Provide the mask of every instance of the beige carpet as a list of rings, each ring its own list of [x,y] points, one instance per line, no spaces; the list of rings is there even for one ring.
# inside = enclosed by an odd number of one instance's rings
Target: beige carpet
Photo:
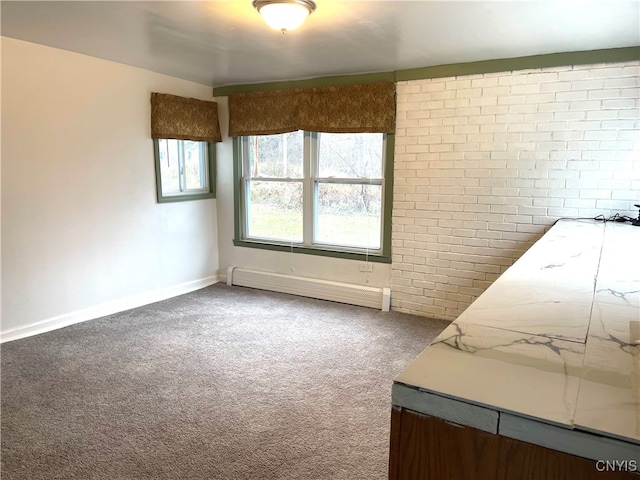
[[[212,479],[381,480],[387,477],[390,407],[390,391],[393,378],[446,326],[446,322],[281,294],[218,284],[186,295],[34,337],[1,345],[1,479]]]

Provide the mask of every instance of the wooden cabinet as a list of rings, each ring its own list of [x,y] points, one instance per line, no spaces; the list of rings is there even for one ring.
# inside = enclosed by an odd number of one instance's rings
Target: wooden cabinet
[[[597,471],[607,467],[603,464],[596,465],[596,461],[587,459],[502,436],[489,433],[469,427],[453,424],[436,417],[424,415],[396,406],[392,409],[389,480],[566,480],[640,480],[640,474],[622,471]]]

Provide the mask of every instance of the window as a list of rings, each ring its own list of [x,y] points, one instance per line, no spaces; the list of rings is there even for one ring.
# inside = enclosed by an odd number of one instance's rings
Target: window
[[[238,137],[236,141],[237,207],[236,245],[288,250],[350,258],[364,258],[386,262],[390,261],[390,213],[385,214],[385,207],[391,208],[392,136],[379,133],[319,133],[298,131],[284,134]]]
[[[215,148],[214,143],[184,140],[162,139],[155,139],[154,144],[155,153],[158,201],[162,203],[215,197]]]

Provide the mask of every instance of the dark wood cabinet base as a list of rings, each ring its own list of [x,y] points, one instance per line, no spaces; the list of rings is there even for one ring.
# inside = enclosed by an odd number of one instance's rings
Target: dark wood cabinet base
[[[468,427],[452,424],[436,417],[424,415],[395,406],[392,410],[389,480],[542,480],[606,479],[617,480],[640,480],[640,474],[622,471],[598,471],[606,466],[591,460]]]

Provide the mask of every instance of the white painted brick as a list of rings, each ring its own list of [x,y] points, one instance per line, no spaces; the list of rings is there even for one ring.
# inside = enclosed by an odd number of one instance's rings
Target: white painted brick
[[[598,110],[601,105],[601,100],[593,100],[589,100],[575,101],[571,101],[569,107],[570,111],[579,111],[583,110],[587,111],[594,110]]]
[[[480,107],[464,107],[460,108],[456,108],[453,110],[455,115],[458,116],[479,116],[481,112]]]
[[[464,134],[460,134],[456,135],[454,134],[450,134],[452,135],[442,135],[442,143],[462,143],[466,142],[467,138],[468,137]]]
[[[420,110],[435,110],[444,108],[444,101],[442,100],[431,100],[427,101],[424,101],[419,103]]]
[[[601,122],[593,120],[594,121],[583,121],[569,122],[567,127],[571,130],[596,130],[600,128]]]
[[[558,72],[558,81],[569,81],[586,79],[591,77],[589,70],[585,69],[577,69],[579,70],[564,71]]]
[[[574,215],[581,218],[587,218],[589,217],[594,218],[600,215],[602,215],[602,210],[596,209],[578,209],[577,213]]]
[[[418,120],[418,126],[421,127],[430,127],[439,126],[443,125],[443,118],[422,118]]]
[[[577,188],[592,189],[605,188],[603,187],[599,187],[598,182],[599,178],[590,178],[584,176],[578,179],[571,179],[566,181],[567,188]]]
[[[567,122],[561,121],[555,121],[542,123],[537,124],[537,131],[561,131],[567,129]],[[585,126],[585,130],[589,127]],[[581,123],[587,123],[586,121]],[[579,122],[574,122],[577,123]],[[594,128],[596,127],[591,127]]]
[[[579,193],[579,198],[598,199],[611,199],[611,190],[599,190],[585,189],[581,189]]]
[[[560,189],[565,187],[569,187],[566,180],[562,179],[536,179],[534,184],[536,189],[542,189],[547,188]]]
[[[498,77],[493,77],[483,76],[481,77],[472,79],[471,84],[471,88],[488,87],[498,86]]]
[[[564,199],[564,207],[573,208],[585,208],[587,209],[596,207],[596,199],[586,199],[582,198],[580,199]]]
[[[493,214],[515,214],[517,211],[517,207],[512,205],[490,205],[490,212]],[[504,215],[499,215],[501,216],[495,215],[501,220],[499,221],[504,221]],[[491,228],[491,224],[489,224],[489,228]]]
[[[602,89],[600,90],[593,90],[589,91],[587,96],[589,100],[596,99],[613,99],[621,97],[621,89]],[[637,96],[637,94],[631,96],[633,97]],[[634,90],[633,93],[637,93]]]
[[[602,109],[638,109],[638,103],[637,99],[630,98],[621,99],[602,100]]]
[[[433,82],[426,83],[421,85],[420,90],[420,91],[424,92],[428,92],[441,91],[445,90],[445,84],[444,82],[432,81]]]
[[[594,90],[598,89],[599,90],[603,88],[604,84],[604,78],[596,78],[598,79],[577,80],[573,81],[571,90],[575,91],[588,90]]]
[[[538,112],[552,112],[569,111],[569,102],[557,102],[553,101],[548,103],[540,103],[538,106]]]
[[[624,67],[609,67],[603,64],[600,67],[594,68],[590,71],[591,78],[605,77],[620,76],[624,75]]]
[[[631,211],[632,210],[631,205],[638,203],[637,194],[631,193],[640,189],[640,180],[636,182],[631,182],[632,185],[628,191],[620,191],[612,190],[612,199],[617,200],[625,200],[629,201],[629,205],[628,209]],[[638,210],[634,210],[634,218],[637,217]]]
[[[498,105],[512,105],[529,103],[525,95],[511,95],[507,96],[498,97]]]
[[[494,86],[492,87],[486,87],[481,90],[481,95],[488,97],[506,97],[512,95],[517,92],[513,89],[524,88],[521,86],[518,87],[514,86],[511,87],[507,86]],[[524,92],[524,91],[520,93],[538,93],[536,92]]]
[[[507,131],[510,132],[532,132],[536,131],[536,126],[535,124],[527,123],[512,123],[508,125]]]
[[[443,100],[456,98],[456,91],[454,90],[449,90],[451,91],[444,90],[446,91],[440,91],[432,92],[430,93],[432,101],[433,100]]]
[[[454,126],[453,134],[476,134],[480,133],[481,126],[477,125],[468,125],[464,124],[466,125],[458,125]]]
[[[538,94],[532,94],[526,95],[526,103],[539,105],[541,107],[542,105],[552,103],[557,101],[556,94],[552,93],[540,93]]]
[[[634,120],[603,120],[601,129],[613,129],[617,130],[632,129],[634,128],[635,124]],[[637,132],[639,130],[634,130]]]
[[[593,131],[584,131],[584,140],[590,141],[591,140],[614,140],[618,139],[619,132],[615,130],[597,130]],[[592,147],[584,147],[584,149],[595,149],[599,147],[599,145],[597,142],[596,145]]]
[[[446,82],[446,89],[449,90],[456,90],[467,89],[471,88],[471,80],[468,80],[465,79],[461,80],[451,80]]]
[[[405,150],[408,154],[413,153],[424,153],[429,152],[429,145],[425,145],[419,144],[421,145],[406,145]]]
[[[584,140],[582,141],[571,141],[567,142],[567,148],[570,150],[593,150],[601,148],[602,142],[595,140]],[[585,137],[587,137],[587,134],[594,132],[585,132]]]
[[[569,91],[572,89],[572,83],[569,81],[561,81],[557,82],[553,82],[545,83],[539,85],[539,92],[542,93]]]
[[[484,134],[488,133],[505,132],[507,131],[507,123],[486,123],[488,124],[476,125],[469,125],[470,128],[475,128],[479,129],[479,134],[480,133]],[[484,138],[484,142],[490,141],[490,137],[484,137]],[[483,137],[470,137],[474,139],[479,139],[483,138]],[[470,130],[469,134],[478,133],[478,132],[471,132]]]
[[[547,196],[553,198],[578,198],[580,195],[580,191],[575,189],[549,189]]]
[[[447,125],[466,125],[469,123],[467,117],[460,117],[450,116],[452,117],[443,118],[442,120],[442,124]]]
[[[538,83],[555,82],[559,80],[559,74],[556,72],[550,72],[546,73],[533,73],[528,75],[527,81],[531,83]]]
[[[534,103],[530,103],[528,104],[513,104],[508,106],[508,112],[516,114],[521,113],[530,114],[538,112],[538,105]],[[496,112],[499,113],[506,113],[504,112]],[[503,106],[499,108],[504,108]]]
[[[493,115],[506,114],[510,111],[513,106],[503,105],[482,105],[481,108],[481,115]]]
[[[451,109],[437,109],[431,111],[431,116],[432,118],[447,117],[451,117],[455,116],[455,111]]]
[[[478,88],[466,88],[464,89],[457,89],[455,92],[456,98],[461,99],[480,98],[483,94],[482,89]]]
[[[580,91],[572,90],[565,92],[557,92],[555,95],[555,101],[559,102],[563,102],[567,101],[574,102],[583,100],[587,100],[587,91],[585,90]]]
[[[407,120],[418,120],[426,118],[430,118],[431,114],[432,113],[428,110],[413,110],[409,111],[405,111],[404,114]]]
[[[580,172],[580,179],[594,179],[599,180],[611,178],[614,178],[613,172],[611,171],[594,170],[594,171],[584,170]]]
[[[517,211],[519,215],[534,216],[542,216],[547,214],[547,208],[542,206],[518,206]],[[546,200],[551,200],[549,199],[543,199]],[[531,199],[534,201],[536,199]],[[526,222],[529,223],[531,222]]]
[[[396,136],[394,226],[392,269],[393,307],[417,314],[453,319],[537,239],[558,217],[593,216],[603,212],[629,211],[639,188],[640,113],[638,109],[639,61],[610,66],[605,64],[550,68],[539,70],[406,82],[398,87],[398,111]],[[482,275],[477,278],[464,276],[469,269]],[[422,95],[410,103],[408,95]],[[628,76],[621,76],[628,66]]]
[[[591,111],[586,113],[586,120],[610,120],[619,118],[619,112],[615,110],[600,110],[598,111]]]
[[[422,92],[424,93],[414,93],[408,94],[403,98],[398,98],[397,101],[400,102],[404,101],[405,102],[424,102],[432,100],[432,98],[431,93],[427,92]]]
[[[617,139],[620,140],[627,140],[636,141],[640,140],[640,130],[619,130],[617,133]]]
[[[610,141],[600,141],[599,149],[604,150],[612,150],[617,152],[628,151],[630,152],[635,150],[637,146],[640,151],[640,145],[636,146],[634,143],[633,141],[625,140],[614,140]]]
[[[636,98],[636,99],[640,97],[640,92],[638,88],[634,87],[635,88],[630,88],[622,89],[620,93],[620,97],[625,98]]]
[[[528,83],[529,81],[526,75],[520,72],[516,72],[510,75],[499,76],[498,85],[514,85]]]
[[[585,131],[555,131],[550,133],[551,139],[556,140],[581,140],[585,138]]]
[[[600,210],[607,209],[613,211],[623,212],[627,210],[628,206],[628,201],[612,200],[597,200],[596,205],[596,209]]]
[[[580,110],[573,110],[571,111],[563,111],[553,112],[553,121],[572,121],[585,120],[589,112]]]

